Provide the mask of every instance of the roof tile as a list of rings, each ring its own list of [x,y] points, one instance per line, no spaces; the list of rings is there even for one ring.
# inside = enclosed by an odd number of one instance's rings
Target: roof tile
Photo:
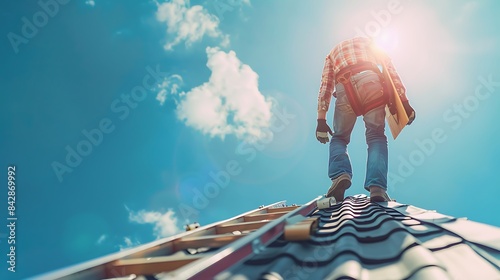
[[[262,252],[218,275],[218,279],[500,279],[499,264],[500,229],[460,219],[412,206],[394,202],[384,203],[370,203],[366,196],[347,197],[343,202],[329,208],[315,211],[312,215],[320,218],[318,228],[309,241],[297,242],[288,242],[281,238],[265,248]],[[487,231],[480,234],[476,231]],[[478,226],[472,230],[470,226]]]

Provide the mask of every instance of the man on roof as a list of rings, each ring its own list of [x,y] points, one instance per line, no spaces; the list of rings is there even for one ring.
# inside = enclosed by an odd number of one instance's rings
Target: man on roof
[[[320,142],[324,144],[329,141],[328,133],[332,136],[329,147],[329,159],[328,176],[333,182],[326,195],[340,201],[344,200],[344,193],[351,185],[352,169],[347,150],[353,128],[358,116],[363,116],[366,129],[366,141],[368,148],[367,167],[364,188],[370,192],[370,198],[372,202],[382,202],[391,200],[387,193],[388,153],[387,140],[385,133],[385,107],[389,98],[388,90],[384,90],[384,80],[378,65],[385,64],[397,90],[409,119],[408,126],[415,119],[415,112],[409,103],[404,86],[389,57],[377,48],[370,38],[357,37],[342,42],[335,46],[326,57],[318,99],[316,138]],[[336,97],[333,121],[333,133],[326,120],[326,116],[332,96]]]

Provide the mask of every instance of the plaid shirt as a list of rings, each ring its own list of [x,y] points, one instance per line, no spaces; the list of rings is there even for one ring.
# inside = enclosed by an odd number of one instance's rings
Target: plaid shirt
[[[371,62],[378,65],[375,50],[373,47],[372,42],[369,38],[356,37],[356,38],[344,41],[335,46],[331,51],[326,58],[322,76],[322,80],[318,97],[318,112],[326,113],[328,110],[333,92],[336,74],[343,68],[361,62]],[[386,54],[377,51],[387,67],[389,73],[402,100],[403,101],[407,100],[405,88],[390,59]]]

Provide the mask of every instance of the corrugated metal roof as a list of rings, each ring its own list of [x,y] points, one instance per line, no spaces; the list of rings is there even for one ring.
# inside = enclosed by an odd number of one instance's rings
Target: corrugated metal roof
[[[436,212],[394,202],[384,203],[371,203],[365,195],[346,198],[343,202],[326,209],[318,210],[311,215],[319,217],[319,226],[309,241],[289,242],[281,238],[265,248],[258,254],[218,275],[215,279],[443,279],[500,279],[500,228],[443,215]]]
[[[315,202],[325,205],[316,199],[302,206],[274,208],[275,204],[245,213],[231,219],[208,225],[180,235],[146,244],[140,247],[41,276],[35,279],[134,279],[138,280],[155,279],[208,279],[215,275],[215,280],[230,279],[234,280],[257,279],[277,280],[282,279],[362,279],[366,280],[381,279],[461,279],[500,280],[500,228],[463,219],[459,219],[409,205],[393,202],[371,203],[366,195],[357,195],[323,209],[318,209]],[[293,227],[307,220],[314,220],[314,226],[305,231],[305,238],[284,238],[287,226]],[[186,263],[177,268],[178,261]],[[315,217],[318,219],[307,219],[303,216]],[[306,239],[310,236],[307,241],[288,241]],[[235,239],[233,235],[242,236]]]

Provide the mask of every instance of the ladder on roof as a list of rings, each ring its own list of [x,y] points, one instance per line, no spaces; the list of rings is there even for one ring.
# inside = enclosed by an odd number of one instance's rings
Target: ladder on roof
[[[306,240],[317,223],[317,218],[307,218],[316,208],[319,197],[301,206],[285,206],[284,201],[260,207],[232,218],[205,226],[190,230],[184,233],[152,242],[135,248],[120,252],[57,271],[38,276],[32,279],[134,279],[134,276],[153,275],[158,279],[209,279],[255,253],[274,241],[284,233],[286,240]]]

